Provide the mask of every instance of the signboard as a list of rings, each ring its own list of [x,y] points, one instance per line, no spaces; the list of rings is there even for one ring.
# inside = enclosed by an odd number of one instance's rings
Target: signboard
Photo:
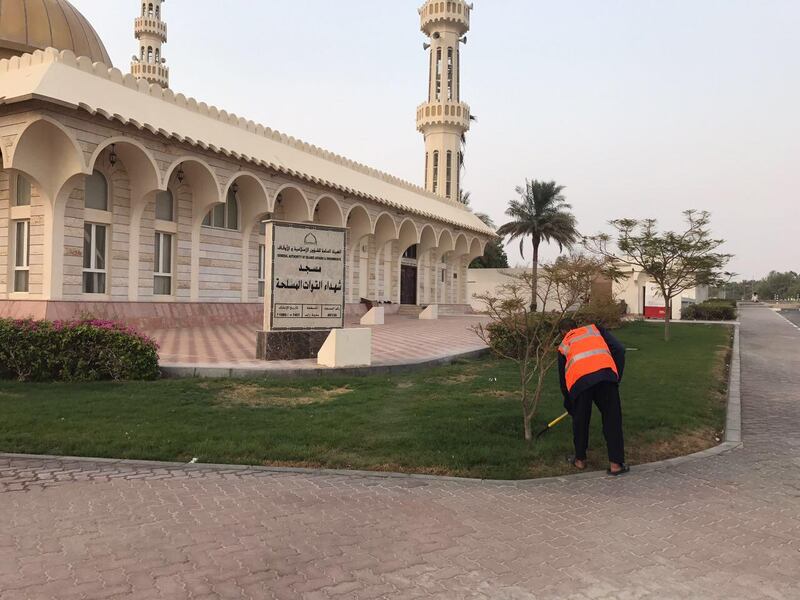
[[[660,319],[664,319],[666,312],[664,298],[659,287],[656,284],[648,282],[645,286],[644,291],[644,314],[645,318]]]
[[[266,222],[266,250],[265,331],[311,330],[340,328],[344,327],[346,229],[308,224]]]

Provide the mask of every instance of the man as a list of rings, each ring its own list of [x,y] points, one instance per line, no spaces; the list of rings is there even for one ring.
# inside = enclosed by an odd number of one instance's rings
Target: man
[[[587,468],[587,454],[592,404],[596,404],[602,415],[603,431],[607,446],[610,465],[607,474],[616,476],[629,472],[629,467],[624,461],[624,446],[619,388],[625,366],[625,348],[616,338],[603,328],[592,324],[578,328],[573,320],[566,320],[562,325],[562,331],[566,332],[559,350],[559,376],[566,409],[572,417],[575,455],[568,461],[580,471]]]

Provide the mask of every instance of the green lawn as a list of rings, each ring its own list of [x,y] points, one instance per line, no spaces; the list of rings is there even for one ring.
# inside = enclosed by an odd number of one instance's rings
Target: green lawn
[[[506,479],[535,477],[569,472],[562,458],[571,451],[571,426],[568,420],[531,447],[523,442],[521,412],[514,388],[516,378],[513,365],[488,358],[406,375],[286,380],[168,380],[150,383],[100,384],[20,384],[0,381],[0,451],[7,452],[184,461],[197,457],[200,462],[388,470]],[[663,328],[653,324],[629,324],[617,333],[631,350],[622,389],[624,421],[630,463],[639,463],[679,455],[712,446],[724,420],[725,361],[730,349],[730,329],[719,326],[674,325],[672,342],[662,342]],[[554,372],[536,426],[564,412]],[[595,410],[590,457],[592,468],[605,468],[605,449],[599,427],[599,413]]]

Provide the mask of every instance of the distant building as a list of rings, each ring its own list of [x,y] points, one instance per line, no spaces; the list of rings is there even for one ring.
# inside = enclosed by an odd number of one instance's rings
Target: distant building
[[[643,316],[647,318],[663,319],[665,312],[664,300],[651,278],[640,270],[625,266],[627,272],[621,280],[612,284],[596,285],[592,293],[606,295],[617,301],[624,301],[627,314],[631,316]],[[468,269],[468,292],[473,310],[480,312],[486,310],[481,301],[475,299],[476,295],[497,293],[498,288],[509,280],[509,275],[514,276],[529,272],[530,268],[514,268],[510,269]],[[706,285],[687,290],[677,298],[673,298],[671,315],[674,320],[681,319],[681,309],[684,305],[702,302],[709,298],[709,289]]]
[[[459,202],[463,134],[470,126],[470,108],[460,100],[460,44],[469,28],[471,8],[464,0],[428,1],[420,8],[421,29],[429,38],[429,97],[417,111],[417,124],[426,141],[425,187],[419,187],[168,89],[170,73],[163,53],[167,35],[163,0],[138,3],[135,27],[137,47],[129,75],[113,67],[104,45],[89,22],[66,0],[3,0],[0,16],[0,130],[2,134],[0,185],[0,316],[68,318],[87,313],[158,327],[213,323],[260,322],[263,308],[264,244],[262,223],[266,218],[342,226],[348,229],[346,299],[353,311],[363,298],[394,303],[467,305],[467,266],[482,253],[493,232]]]

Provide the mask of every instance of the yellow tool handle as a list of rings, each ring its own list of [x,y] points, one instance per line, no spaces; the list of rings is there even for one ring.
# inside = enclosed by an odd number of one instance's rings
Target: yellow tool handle
[[[548,425],[548,429],[553,427],[569,416],[569,412],[565,412],[565,413],[549,423]]]

